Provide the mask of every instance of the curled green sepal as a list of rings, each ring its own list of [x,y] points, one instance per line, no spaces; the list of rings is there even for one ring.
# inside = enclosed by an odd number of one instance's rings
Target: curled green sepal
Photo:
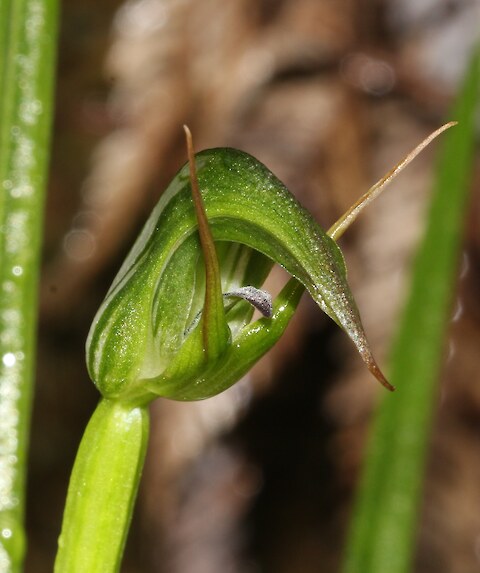
[[[369,368],[384,385],[389,386],[372,357],[354,300],[347,283],[343,257],[336,243],[325,233],[278,179],[262,164],[248,154],[232,149],[212,149],[196,154],[195,169],[189,174],[188,164],[180,170],[158,203],[114,281],[95,319],[87,341],[87,365],[92,378],[105,397],[122,396],[129,399],[147,400],[156,395],[179,399],[201,399],[215,394],[231,385],[259,359],[280,337],[305,287],[321,308],[349,335]],[[248,301],[240,300],[233,305],[218,294],[232,292],[246,286],[260,288],[274,261],[280,264],[294,277],[274,304],[272,317],[249,324],[253,310]],[[218,267],[216,271],[208,238],[209,234],[215,242]],[[201,190],[201,201],[192,201],[192,187]],[[203,315],[198,325],[192,328],[192,324],[199,312]],[[210,255],[210,270],[204,265]]]

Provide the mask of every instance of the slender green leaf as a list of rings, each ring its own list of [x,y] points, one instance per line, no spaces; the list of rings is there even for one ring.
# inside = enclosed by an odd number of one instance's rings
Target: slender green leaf
[[[3,0],[0,4],[0,52],[2,56],[0,59],[0,93],[4,93],[5,87],[7,63],[10,58],[9,50],[10,42],[10,27],[5,24],[10,21],[10,13],[12,2],[12,0]]]
[[[0,3],[0,157],[0,442],[0,561],[3,571],[16,571],[20,569],[24,551],[24,538],[23,525],[25,471],[32,389],[32,376],[34,364],[38,273],[45,183],[49,152],[53,78],[56,40],[57,0],[14,0]]]
[[[480,94],[480,55],[477,49],[452,117],[460,123],[446,135],[438,167],[426,233],[415,260],[411,290],[394,346],[391,361],[391,380],[397,387],[398,393],[384,396],[375,421],[346,554],[344,573],[407,573],[411,567],[426,452],[446,331],[454,286],[462,235],[462,228],[474,147],[475,114]]]

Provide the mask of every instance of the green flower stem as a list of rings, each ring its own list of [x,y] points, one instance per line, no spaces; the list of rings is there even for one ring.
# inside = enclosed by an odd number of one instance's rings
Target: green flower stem
[[[426,233],[417,255],[414,267],[410,295],[403,315],[391,360],[391,381],[399,387],[396,395],[384,397],[375,420],[366,460],[366,465],[354,514],[352,530],[347,545],[344,573],[408,573],[411,567],[427,447],[445,338],[458,264],[465,207],[467,199],[475,139],[475,113],[478,106],[480,91],[480,51],[477,50],[457,105],[452,114],[459,124],[447,134],[443,151],[440,158]]]
[[[20,571],[23,558],[25,545],[23,527],[25,471],[32,392],[32,378],[35,351],[34,336],[36,328],[38,275],[45,182],[48,162],[52,104],[52,91],[56,50],[57,0],[14,0],[0,3],[0,299],[0,571]]]
[[[108,573],[118,571],[129,526],[145,455],[148,436],[149,418],[147,408],[133,407],[103,399],[98,406],[88,425],[80,445],[70,482],[64,518],[64,525],[59,541],[59,548],[55,565],[54,573]]]

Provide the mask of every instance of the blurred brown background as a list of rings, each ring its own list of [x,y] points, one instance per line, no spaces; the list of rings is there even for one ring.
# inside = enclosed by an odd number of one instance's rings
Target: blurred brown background
[[[326,229],[364,191],[428,133],[450,118],[447,114],[479,28],[479,0],[128,0],[65,0],[62,9],[54,144],[46,224],[38,360],[38,375],[31,443],[28,518],[29,537],[28,572],[51,571],[69,474],[80,436],[99,397],[84,367],[84,343],[91,320],[125,254],[165,186],[186,159],[181,125],[188,122],[197,147],[234,146],[249,152],[266,164],[292,191]],[[376,396],[382,391],[363,366],[346,337],[306,298],[283,339],[247,378],[222,395],[202,403],[181,404],[159,399],[153,406],[150,447],[123,572],[194,573],[328,573],[338,571],[368,424]],[[417,573],[472,573],[480,571],[480,380],[478,376],[480,332],[480,182],[477,162],[461,264],[428,466],[415,569]],[[415,161],[342,239],[350,279],[373,350],[383,366],[405,289],[412,251],[423,229],[436,144]],[[266,287],[276,293],[285,276],[276,268]]]

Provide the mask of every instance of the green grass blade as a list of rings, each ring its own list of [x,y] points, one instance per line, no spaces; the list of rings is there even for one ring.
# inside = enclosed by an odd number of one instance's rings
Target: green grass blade
[[[375,420],[359,495],[354,513],[351,533],[347,545],[343,573],[406,573],[410,571],[428,440],[439,372],[455,282],[474,147],[475,112],[480,93],[480,50],[476,50],[452,118],[460,123],[445,136],[444,145],[437,171],[427,229],[415,260],[411,290],[392,352],[390,381],[399,389],[394,395],[385,395]]]
[[[0,55],[1,53],[0,62],[0,93],[4,93],[5,83],[6,63],[8,59],[7,53],[9,42],[9,27],[4,23],[9,22],[12,0],[3,0],[0,3]]]
[[[0,3],[0,145],[0,432],[0,562],[2,571],[20,571],[24,550],[24,535],[23,524],[25,475],[34,361],[39,257],[46,171],[48,163],[57,14],[57,0],[14,0]]]

